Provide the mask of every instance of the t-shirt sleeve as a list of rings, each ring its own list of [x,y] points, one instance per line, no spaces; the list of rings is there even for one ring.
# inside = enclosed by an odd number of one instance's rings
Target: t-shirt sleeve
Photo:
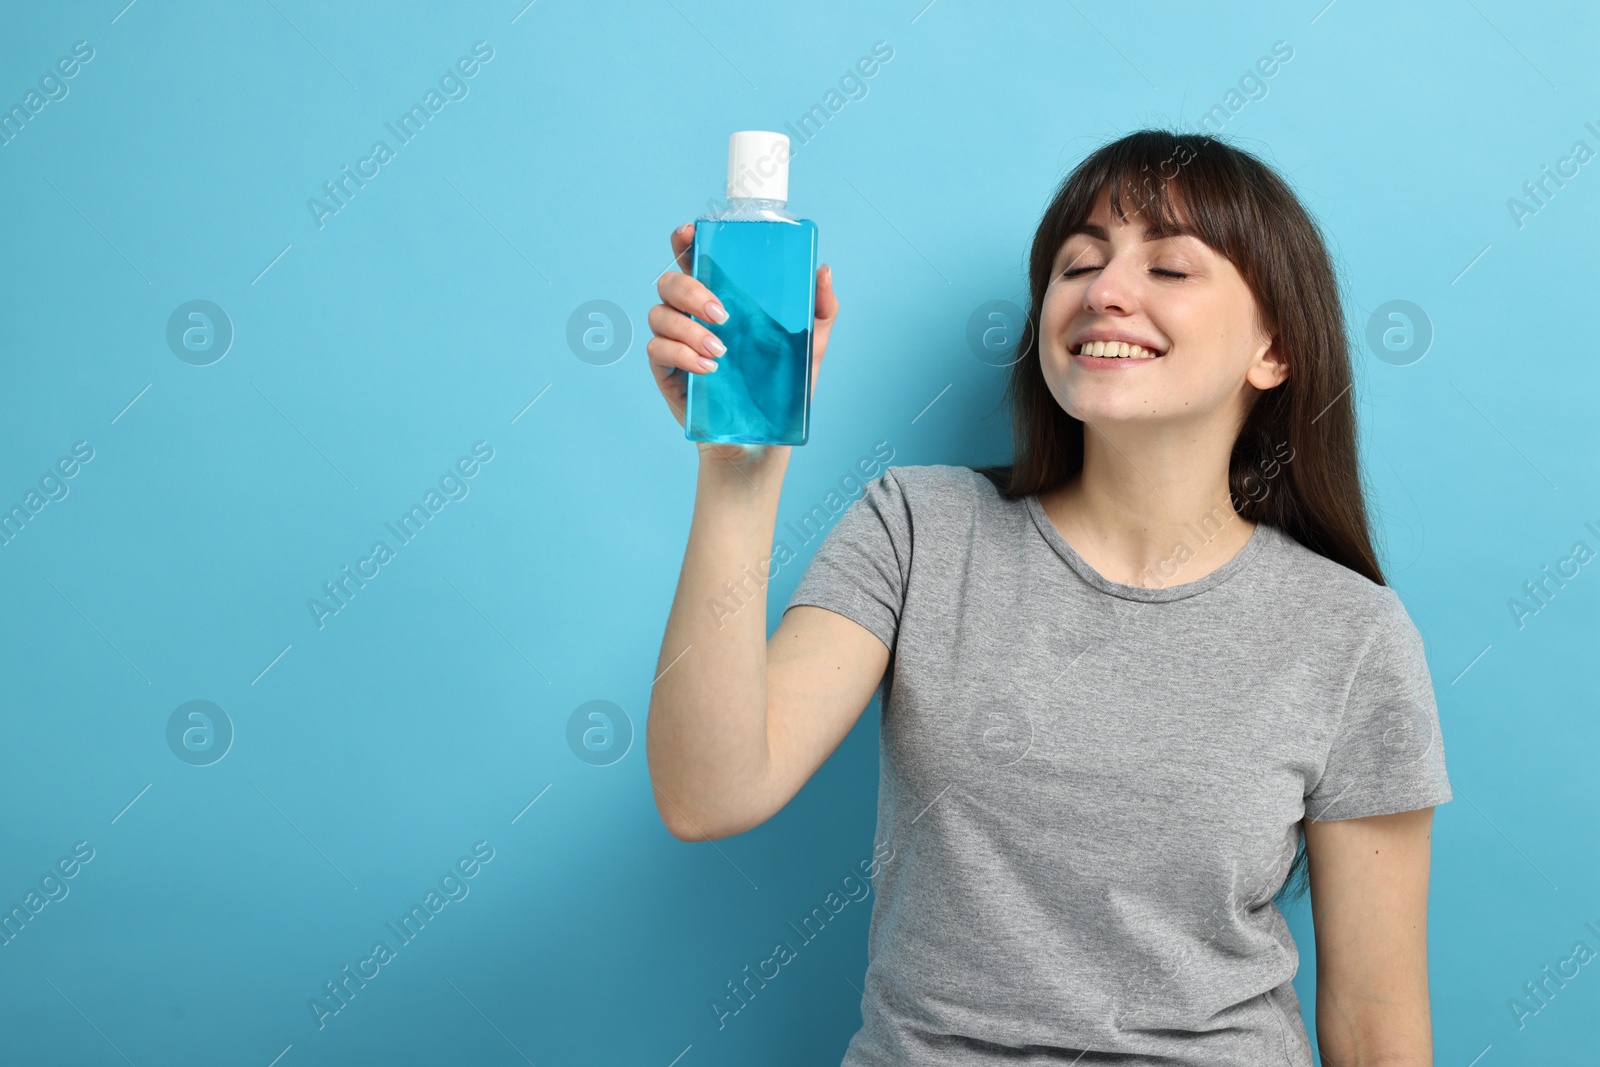
[[[892,467],[866,485],[861,496],[850,503],[824,537],[783,610],[802,604],[822,607],[848,617],[877,636],[890,651],[894,651],[911,563],[912,521],[903,486]]]
[[[1452,792],[1445,766],[1442,732],[1421,636],[1394,591],[1384,586],[1390,606],[1360,658],[1323,772],[1304,802],[1305,817],[1318,822],[1394,813],[1434,806],[1451,800]]]

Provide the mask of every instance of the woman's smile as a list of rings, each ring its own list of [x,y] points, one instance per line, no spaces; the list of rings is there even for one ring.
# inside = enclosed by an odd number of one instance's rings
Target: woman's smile
[[[1110,369],[1124,365],[1148,365],[1164,357],[1164,353],[1144,346],[1123,341],[1086,341],[1079,345],[1073,346],[1071,350],[1073,362],[1087,369],[1099,370]]]

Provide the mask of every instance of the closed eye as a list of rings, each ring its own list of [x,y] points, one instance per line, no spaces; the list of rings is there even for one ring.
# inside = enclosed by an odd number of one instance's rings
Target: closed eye
[[[1064,270],[1061,276],[1065,278],[1071,278],[1098,268],[1088,267],[1080,267]],[[1162,269],[1152,268],[1151,273],[1171,278],[1185,278],[1189,276],[1184,273]]]

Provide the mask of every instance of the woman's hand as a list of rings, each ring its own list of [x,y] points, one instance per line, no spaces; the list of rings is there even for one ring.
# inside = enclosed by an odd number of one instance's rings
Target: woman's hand
[[[721,345],[709,329],[691,319],[691,314],[720,325],[728,315],[705,285],[692,277],[693,223],[675,229],[669,239],[679,269],[664,272],[658,280],[658,292],[663,302],[649,309],[648,324],[653,335],[646,346],[649,364],[658,387],[681,427],[686,422],[687,373],[711,373]],[[812,347],[812,394],[839,306],[831,282],[831,268],[824,264],[817,272]],[[715,458],[741,465],[755,452],[764,452],[768,449],[743,445],[696,442],[703,458]]]

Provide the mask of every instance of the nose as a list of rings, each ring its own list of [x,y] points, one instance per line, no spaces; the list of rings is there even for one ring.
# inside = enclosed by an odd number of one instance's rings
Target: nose
[[[1085,310],[1103,314],[1113,312],[1125,314],[1131,310],[1133,302],[1131,286],[1126,282],[1124,266],[1126,261],[1123,257],[1111,257],[1095,276],[1085,292]]]

